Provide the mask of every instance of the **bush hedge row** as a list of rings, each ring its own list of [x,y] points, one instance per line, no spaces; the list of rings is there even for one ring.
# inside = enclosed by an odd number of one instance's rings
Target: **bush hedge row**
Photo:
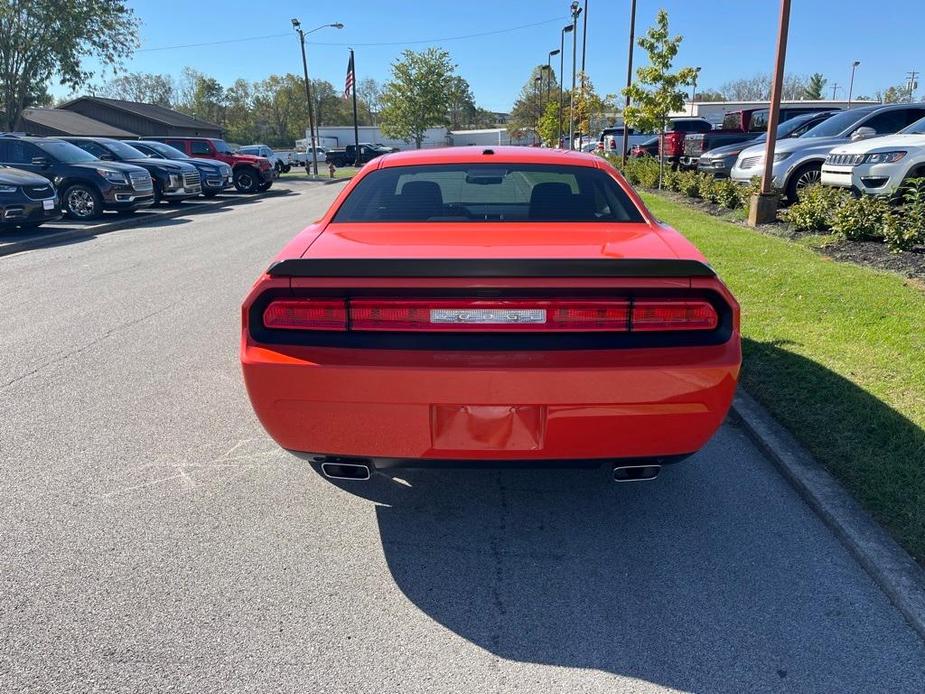
[[[925,178],[909,180],[896,200],[873,196],[854,197],[846,190],[817,185],[802,191],[800,201],[781,212],[781,217],[799,231],[830,232],[836,237],[848,240],[882,240],[893,251],[908,250],[925,242]],[[701,199],[731,210],[746,208],[753,193],[759,191],[757,178],[750,186],[739,185],[728,179],[718,179],[709,174],[692,171],[676,171],[665,166],[662,176],[662,188],[696,199]],[[629,183],[646,188],[657,188],[659,179],[659,161],[653,157],[628,158],[624,167],[620,167],[620,158],[607,154],[608,160],[620,169]]]

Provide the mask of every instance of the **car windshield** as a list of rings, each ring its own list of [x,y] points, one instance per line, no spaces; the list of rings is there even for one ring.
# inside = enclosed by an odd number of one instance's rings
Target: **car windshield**
[[[229,147],[227,143],[222,140],[216,139],[211,140],[217,152],[225,154],[233,154],[233,150]]]
[[[120,159],[145,159],[147,155],[135,148],[120,141],[112,140],[104,142],[104,146],[117,157]]]
[[[191,158],[183,152],[169,145],[163,143],[152,141],[147,141],[142,145],[133,145],[134,147],[147,149],[152,150],[159,156],[163,158],[175,160],[186,159]]]
[[[817,125],[801,136],[805,138],[809,138],[832,137],[837,136],[850,129],[860,121],[870,115],[870,111],[863,109],[858,109],[841,112],[835,115]]]
[[[41,149],[59,161],[67,164],[86,162],[98,161],[97,157],[74,145],[68,142],[60,141],[51,141],[38,144]]]
[[[900,134],[925,134],[925,117],[908,126],[904,129],[900,131]]]
[[[618,183],[605,172],[595,168],[581,166],[509,164],[441,165],[386,167],[372,172],[362,178],[335,214],[332,222],[420,222],[429,221],[466,222],[488,221],[503,222],[597,221],[606,222],[642,222],[642,215]]]

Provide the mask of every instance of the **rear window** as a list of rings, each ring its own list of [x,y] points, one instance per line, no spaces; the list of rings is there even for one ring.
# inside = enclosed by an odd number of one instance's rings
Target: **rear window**
[[[453,165],[389,167],[371,172],[361,180],[336,212],[332,222],[342,222],[507,221],[642,222],[642,215],[617,182],[602,170],[589,167],[507,164]]]

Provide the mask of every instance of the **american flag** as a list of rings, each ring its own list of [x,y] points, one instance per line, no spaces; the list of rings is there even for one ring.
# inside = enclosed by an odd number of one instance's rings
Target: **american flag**
[[[348,100],[355,86],[354,61],[353,51],[351,51],[348,63],[347,72],[345,80],[344,98]]]

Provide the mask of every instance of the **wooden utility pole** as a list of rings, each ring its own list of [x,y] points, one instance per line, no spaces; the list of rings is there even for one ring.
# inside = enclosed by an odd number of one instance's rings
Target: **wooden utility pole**
[[[790,15],[791,0],[781,0],[780,16],[776,60],[767,131],[763,173],[760,193],[752,197],[749,213],[748,221],[751,226],[771,222],[776,219],[778,196],[772,192],[774,153],[776,145],[776,133],[779,121],[781,95],[783,84]]]

